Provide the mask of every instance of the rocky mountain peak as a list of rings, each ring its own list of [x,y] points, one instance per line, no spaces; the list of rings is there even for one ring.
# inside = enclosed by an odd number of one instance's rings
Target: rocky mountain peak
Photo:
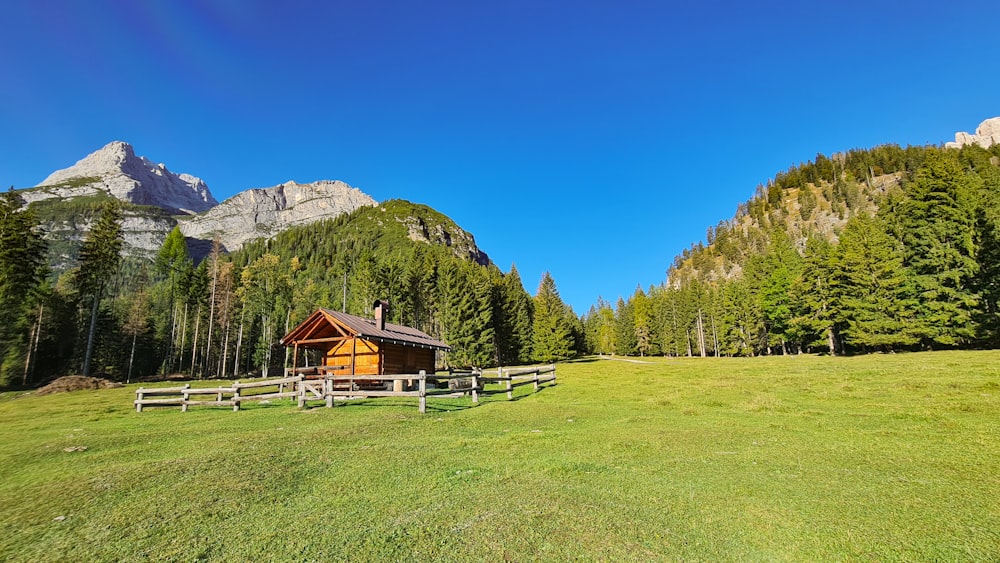
[[[120,141],[113,141],[82,159],[72,166],[52,173],[34,190],[25,194],[25,200],[32,201],[54,197],[64,198],[103,192],[122,200],[141,205],[151,205],[160,207],[172,213],[196,213],[208,210],[218,204],[205,183],[198,178],[187,174],[176,174],[167,169],[165,165],[155,163],[144,157],[137,156],[131,144]]]
[[[335,217],[363,207],[378,205],[372,197],[341,181],[324,180],[305,184],[290,181],[272,187],[251,189],[239,193],[203,214],[181,220],[179,226],[186,237],[208,241],[217,236],[224,247],[230,251],[238,249],[247,241],[257,238],[271,236],[294,225],[301,225]]]
[[[976,134],[970,134],[966,132],[957,132],[955,136],[955,142],[949,142],[945,144],[946,148],[960,148],[963,146],[976,144],[984,148],[988,148],[995,144],[1000,143],[1000,117],[994,117],[983,121],[976,130]]]

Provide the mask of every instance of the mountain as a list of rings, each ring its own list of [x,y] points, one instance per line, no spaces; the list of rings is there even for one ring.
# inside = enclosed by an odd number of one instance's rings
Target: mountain
[[[174,174],[162,164],[155,164],[147,158],[136,155],[132,146],[122,141],[114,141],[84,158],[72,166],[52,173],[35,188],[22,194],[27,203],[53,198],[66,199],[103,193],[129,203],[159,207],[172,214],[190,214],[206,211],[218,204],[203,180],[187,174]]]
[[[957,132],[955,136],[956,141],[945,143],[945,148],[960,148],[967,145],[975,144],[983,148],[989,148],[995,144],[1000,143],[1000,117],[995,117],[983,121],[977,128],[975,134],[970,134],[966,132]]]
[[[336,217],[363,207],[376,206],[377,202],[367,194],[340,181],[321,181],[303,184],[291,181],[273,187],[245,190],[204,213],[195,216],[178,218],[182,234],[191,239],[211,240],[217,233],[222,244],[228,251],[237,250],[250,240],[271,236],[288,228]]]
[[[271,187],[245,190],[219,204],[205,182],[189,174],[175,174],[166,167],[136,154],[132,146],[122,141],[114,141],[82,159],[72,166],[52,173],[36,187],[17,192],[38,215],[50,247],[49,263],[57,273],[73,266],[79,246],[95,217],[108,198],[123,201],[123,231],[127,255],[149,259],[158,252],[167,234],[177,225],[185,236],[192,256],[198,259],[206,255],[216,236],[226,251],[237,251],[250,241],[270,238],[293,227],[300,227],[335,218],[379,205],[372,197],[341,181],[324,180],[302,184],[292,181]],[[393,233],[398,231],[410,240],[448,247],[457,255],[486,265],[488,258],[476,246],[472,237],[444,216],[425,206],[414,206],[411,214],[386,223],[380,214],[381,225]]]

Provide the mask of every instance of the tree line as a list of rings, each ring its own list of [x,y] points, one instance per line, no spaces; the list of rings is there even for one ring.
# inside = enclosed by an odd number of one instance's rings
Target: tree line
[[[747,356],[809,352],[840,354],[954,348],[998,347],[1000,338],[1000,148],[883,147],[843,154],[791,168],[764,187],[730,219],[709,230],[707,244],[697,243],[676,258],[666,281],[611,304],[601,299],[583,316],[587,352],[638,355],[705,356]]]
[[[97,375],[123,381],[173,374],[196,378],[276,374],[291,361],[278,339],[320,306],[368,317],[375,299],[390,300],[389,321],[418,328],[449,343],[453,350],[440,358],[441,365],[455,367],[508,365],[565,359],[582,351],[584,342],[582,322],[560,298],[552,277],[546,272],[534,297],[526,292],[515,265],[505,274],[491,263],[479,264],[467,250],[412,239],[406,230],[415,220],[434,231],[458,229],[451,220],[427,207],[398,200],[311,225],[294,227],[272,238],[255,241],[230,255],[215,241],[207,257],[195,262],[179,229],[168,234],[154,260],[122,254],[121,205],[113,199],[102,202],[81,245],[75,267],[57,275],[46,266],[46,246],[36,214],[11,189],[0,202],[0,386],[31,386],[65,374]]]

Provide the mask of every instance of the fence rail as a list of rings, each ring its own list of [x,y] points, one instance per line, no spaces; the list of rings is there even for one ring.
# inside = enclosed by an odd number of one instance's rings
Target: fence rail
[[[466,371],[451,371],[447,374],[429,374],[422,370],[416,374],[365,375],[330,374],[318,379],[308,379],[300,375],[278,379],[246,383],[234,382],[228,386],[193,388],[188,384],[181,387],[159,388],[138,388],[135,403],[137,413],[150,406],[180,406],[183,412],[190,406],[226,406],[238,411],[242,402],[296,397],[299,408],[305,407],[309,401],[324,400],[327,407],[333,407],[337,399],[396,397],[417,398],[419,412],[426,413],[427,398],[458,398],[469,395],[474,403],[479,403],[480,396],[506,393],[508,399],[513,399],[513,391],[516,387],[532,384],[537,392],[542,385],[556,381],[555,365],[521,368],[497,368],[495,374],[477,369]],[[246,390],[257,390],[269,387],[278,389],[261,393],[247,393]],[[438,386],[447,381],[447,387]]]
[[[182,411],[186,411],[189,406],[231,406],[234,411],[240,410],[241,403],[282,398],[295,398],[299,393],[296,385],[302,381],[301,376],[245,383],[235,381],[231,385],[208,388],[192,388],[189,383],[180,387],[158,388],[140,388],[136,390],[136,399],[134,403],[137,412],[142,412],[143,408],[149,406],[180,406]],[[271,386],[277,389],[262,393],[246,393],[246,390],[270,388]],[[215,395],[214,401],[197,398],[205,395]],[[147,398],[151,396],[165,396],[164,398]],[[286,391],[286,386],[291,389]]]

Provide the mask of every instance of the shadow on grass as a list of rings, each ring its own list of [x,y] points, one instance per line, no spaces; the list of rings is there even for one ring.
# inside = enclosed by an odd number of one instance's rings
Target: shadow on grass
[[[555,387],[559,383],[549,383],[532,392],[516,394],[509,400],[504,395],[507,391],[499,390],[485,394],[481,394],[479,403],[473,403],[470,398],[459,399],[455,398],[436,398],[432,396],[427,396],[426,412],[457,412],[479,407],[489,404],[497,403],[516,402],[542,392],[551,387]],[[348,407],[356,408],[360,407],[377,408],[410,408],[417,409],[417,404],[410,399],[389,398],[364,398],[335,401],[333,409]],[[303,410],[310,410],[318,408],[327,408],[325,404],[306,404]]]

